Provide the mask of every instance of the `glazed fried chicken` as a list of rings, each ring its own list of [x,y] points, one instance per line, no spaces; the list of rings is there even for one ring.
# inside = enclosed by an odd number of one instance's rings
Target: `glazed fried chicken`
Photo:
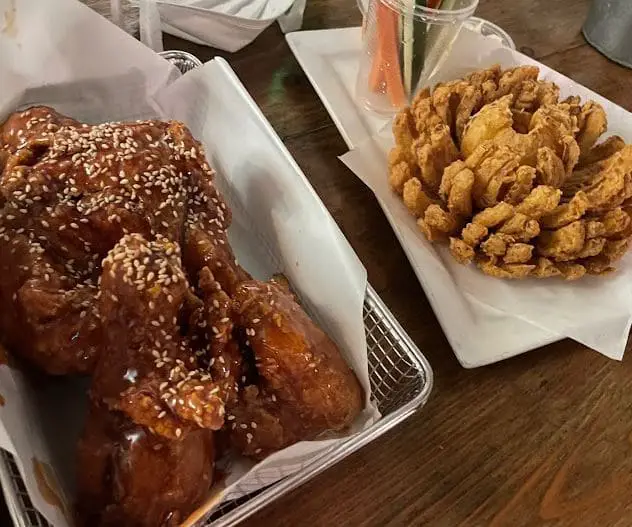
[[[122,414],[110,411],[96,403],[91,409],[78,450],[78,463],[80,468],[77,485],[82,493],[76,509],[82,525],[90,526],[117,527],[165,526],[174,527],[181,523],[205,497],[212,482],[214,458],[213,434],[203,429],[193,430],[177,441],[166,439],[150,432]]]
[[[79,450],[79,502],[83,525],[178,525],[211,486],[214,460],[212,431],[220,429],[224,424],[225,379],[215,382],[194,352],[194,346],[182,334],[180,323],[185,322],[188,305],[193,299],[182,269],[178,246],[162,237],[150,243],[140,235],[126,235],[104,260],[99,303],[105,338],[104,350],[95,369],[91,391],[91,409]]]
[[[0,258],[3,275],[0,279],[0,297],[10,308],[0,316],[0,332],[11,349],[29,359],[50,373],[91,372],[99,351],[99,322],[95,312],[96,285],[101,260],[126,232],[137,232],[149,236],[160,234],[178,241],[182,230],[187,197],[187,175],[192,172],[211,171],[198,162],[196,171],[186,156],[178,154],[183,134],[182,124],[151,121],[125,124],[82,125],[45,107],[36,107],[13,115],[0,129],[1,147],[8,155],[0,181],[0,231],[4,241]],[[76,339],[87,340],[79,346]]]
[[[363,393],[358,381],[329,337],[312,322],[295,300],[290,291],[277,282],[248,281],[241,284],[234,298],[237,324],[244,329],[246,345],[251,348],[256,362],[257,382],[245,386],[236,405],[228,409],[228,420],[232,445],[245,455],[258,459],[302,439],[313,439],[325,431],[339,431],[350,425],[363,407]]]
[[[181,123],[154,121],[85,125],[45,107],[36,107],[12,115],[0,128],[0,301],[11,308],[0,311],[0,342],[50,374],[91,373],[90,411],[78,449],[78,520],[81,525],[146,527],[178,525],[201,503],[213,483],[215,433],[229,437],[234,450],[259,459],[292,443],[348,427],[363,407],[362,389],[333,342],[311,321],[281,281],[257,282],[238,264],[227,237],[231,214],[218,190],[201,146]],[[461,187],[460,177],[454,178],[453,194]],[[427,172],[439,170],[428,157]]]

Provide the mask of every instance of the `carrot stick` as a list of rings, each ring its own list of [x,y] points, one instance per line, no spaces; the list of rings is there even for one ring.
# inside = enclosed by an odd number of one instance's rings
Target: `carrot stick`
[[[376,48],[376,52],[373,61],[371,71],[369,75],[369,89],[374,92],[379,92],[381,86],[384,81],[383,60],[382,55],[382,51],[381,40],[378,40]]]
[[[378,10],[377,14],[378,30],[379,39],[382,51],[383,67],[386,83],[387,92],[392,105],[396,107],[400,107],[405,105],[407,100],[402,81],[399,61],[398,38],[397,31],[398,17],[397,13],[378,1]]]

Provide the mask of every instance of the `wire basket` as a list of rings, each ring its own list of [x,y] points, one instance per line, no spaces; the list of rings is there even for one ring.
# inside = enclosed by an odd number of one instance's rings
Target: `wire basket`
[[[382,415],[381,419],[366,430],[338,444],[318,457],[307,462],[294,474],[252,494],[224,503],[199,525],[209,527],[225,527],[236,524],[291,490],[299,486],[387,431],[411,415],[427,401],[432,387],[433,377],[430,365],[411,339],[404,331],[374,290],[368,286],[364,304],[364,322],[367,340],[370,379],[373,396]],[[9,511],[17,527],[50,527],[49,523],[35,509],[30,499],[14,458],[8,451],[0,450],[0,479]]]

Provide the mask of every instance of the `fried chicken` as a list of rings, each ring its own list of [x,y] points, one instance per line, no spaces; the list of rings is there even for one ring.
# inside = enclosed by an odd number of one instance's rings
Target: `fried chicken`
[[[214,434],[230,432],[235,449],[257,459],[295,442],[349,426],[361,410],[364,400],[359,383],[333,342],[308,317],[279,279],[267,283],[255,282],[237,262],[226,233],[232,216],[218,190],[201,146],[181,123],[154,121],[85,125],[60,115],[50,108],[38,107],[12,115],[0,130],[0,299],[11,308],[0,311],[0,336],[7,346],[51,374],[92,373],[89,415],[78,450],[78,520],[81,525],[134,527],[179,525],[199,504],[213,483]],[[410,168],[395,184],[407,195],[419,169],[410,164],[420,158],[409,148],[394,153],[393,165]],[[260,448],[250,448],[249,433],[233,432],[226,410],[237,424],[261,422]],[[408,117],[409,147],[420,134]],[[434,132],[428,129],[431,151]],[[276,366],[287,368],[279,377]],[[428,167],[438,163],[428,156]]]
[[[230,434],[232,444],[245,455],[259,459],[301,439],[313,439],[327,430],[339,431],[349,426],[363,407],[363,395],[361,387],[330,338],[314,324],[295,301],[291,293],[275,282],[248,281],[241,284],[234,297],[237,323],[245,329],[245,336],[255,358],[258,383],[247,385],[241,393],[238,404],[229,410]]]
[[[0,315],[0,332],[10,348],[51,373],[91,372],[99,352],[99,321],[94,309],[100,262],[125,233],[134,232],[149,236],[161,235],[179,242],[185,219],[185,208],[199,199],[215,199],[219,206],[207,214],[206,224],[217,220],[223,229],[230,220],[222,214],[223,201],[214,194],[209,196],[191,182],[212,181],[213,173],[203,159],[203,150],[180,123],[150,121],[87,126],[66,118],[45,107],[35,107],[12,115],[0,130],[9,157],[0,180],[0,191],[3,197],[0,212],[0,236],[15,245],[15,252],[4,243],[0,251],[0,267],[6,270],[0,280],[0,297],[12,308]],[[86,341],[83,346],[63,336],[78,334]]]
[[[79,449],[79,508],[82,525],[136,525],[140,526],[175,525],[182,521],[210,488],[213,471],[213,430],[219,430],[224,424],[227,384],[224,378],[215,381],[202,366],[192,344],[179,330],[183,315],[192,299],[187,280],[182,269],[177,245],[162,237],[151,243],[137,234],[124,236],[104,261],[99,301],[105,344],[94,373],[90,394],[91,410]],[[110,474],[116,474],[121,479],[111,479]]]
[[[80,523],[87,526],[174,527],[181,524],[205,496],[212,483],[215,452],[212,433],[201,429],[192,431],[176,442],[151,433],[122,414],[111,411],[96,403],[90,409],[83,436],[79,444],[77,463],[80,468],[77,485],[81,496],[77,506]]]

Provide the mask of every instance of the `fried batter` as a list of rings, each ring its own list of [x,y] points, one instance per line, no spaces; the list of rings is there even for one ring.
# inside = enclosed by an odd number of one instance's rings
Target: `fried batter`
[[[480,260],[478,263],[479,268],[486,274],[496,278],[513,279],[522,279],[527,277],[534,269],[536,265],[528,264],[499,264],[492,258]]]
[[[604,227],[604,236],[611,238],[623,233],[627,232],[632,224],[632,220],[628,214],[620,206],[607,212],[599,218]]]
[[[483,239],[488,235],[488,228],[478,223],[468,223],[461,233],[461,237],[466,244],[474,248],[478,246]]]
[[[570,201],[559,205],[549,213],[543,216],[540,222],[543,227],[551,229],[558,228],[580,219],[588,210],[589,202],[585,192],[579,191],[573,197]]]
[[[628,145],[605,161],[600,170],[585,177],[580,181],[574,180],[573,184],[586,192],[587,197],[590,203],[590,210],[600,210],[615,207],[620,205],[632,196],[631,174],[632,170],[632,146]]]
[[[402,160],[412,163],[414,159],[412,155],[412,149],[413,143],[417,136],[418,135],[410,108],[405,108],[396,114],[393,120],[392,129],[394,137],[402,156]]]
[[[460,218],[444,210],[438,204],[432,204],[427,208],[423,218],[420,218],[417,222],[418,226],[430,241],[441,239],[446,239],[450,236],[456,234],[461,224]]]
[[[405,184],[410,187],[404,201],[418,219],[418,226],[430,241],[449,241],[451,254],[460,264],[476,261],[485,273],[502,278],[545,277],[560,276],[569,280],[580,278],[587,273],[602,274],[613,269],[611,263],[623,253],[632,237],[632,147],[615,135],[598,144],[608,125],[603,107],[594,101],[583,102],[578,95],[560,101],[560,89],[555,83],[538,79],[538,67],[522,66],[503,71],[496,65],[488,69],[475,72],[462,79],[440,84],[418,95],[410,110],[396,119],[395,136],[397,145],[389,157],[389,180],[395,191],[401,194]],[[404,160],[411,137],[416,137],[413,144],[414,162]]]
[[[504,201],[513,205],[517,205],[520,203],[529,195],[533,188],[533,184],[536,178],[536,170],[532,167],[524,165],[517,168],[513,176],[512,181],[504,197]]]
[[[578,118],[578,130],[576,138],[581,152],[588,153],[595,144],[599,138],[607,130],[607,118],[603,107],[594,101],[588,101],[582,108]]]
[[[473,217],[472,222],[490,228],[494,227],[508,220],[514,213],[514,207],[506,202],[501,202],[496,205],[488,208],[480,212]]]
[[[510,235],[519,242],[526,242],[534,238],[540,234],[540,227],[538,221],[530,218],[524,214],[521,213],[517,213],[503,223],[498,230],[498,232]]]
[[[537,180],[539,184],[547,185],[556,188],[560,188],[566,179],[566,171],[561,159],[548,147],[543,147],[538,149],[537,154],[536,168],[537,174]]]
[[[483,159],[480,165],[472,168],[475,175],[475,179],[473,189],[473,196],[475,204],[480,208],[492,206],[502,200],[502,189],[504,184],[508,188],[515,180],[515,172],[519,165],[519,156],[509,148],[505,147],[501,147],[496,150],[495,155]],[[465,162],[469,165],[472,158]]]
[[[604,225],[601,221],[595,220],[585,220],[586,234],[586,239],[590,239],[603,236],[607,233]]]
[[[430,205],[436,204],[436,200],[431,199],[424,191],[420,181],[416,178],[411,178],[404,184],[402,197],[404,203],[412,214],[416,217],[422,217]]]
[[[444,170],[446,167],[458,158],[458,151],[450,134],[449,128],[445,124],[440,124],[431,129],[426,133],[420,135],[413,144],[412,149],[416,159],[417,164],[420,170],[420,179],[424,185],[433,193],[438,192]]]
[[[534,277],[541,278],[546,278],[558,276],[563,275],[559,268],[549,259],[544,257],[538,257],[536,263],[536,267],[530,272]]]
[[[507,264],[521,264],[529,262],[531,259],[534,248],[532,245],[523,243],[513,243],[512,245],[508,246],[503,258],[503,261]]]
[[[582,151],[579,162],[577,166],[580,168],[605,160],[618,152],[624,148],[625,144],[624,140],[619,136],[614,135],[608,138],[601,143],[597,144],[587,151]]]
[[[586,238],[586,232],[584,222],[579,220],[553,231],[545,231],[540,234],[537,245],[539,254],[553,259],[559,261],[566,261],[571,259],[583,249]]]
[[[586,274],[587,270],[583,265],[577,263],[571,262],[560,262],[556,264],[561,273],[565,280],[570,280],[568,281],[576,280],[582,277]]]
[[[543,216],[553,211],[557,206],[561,197],[561,191],[552,187],[541,185],[534,188],[531,192],[520,204],[516,206],[516,212],[524,214],[530,218],[538,220]]]
[[[473,247],[462,240],[457,238],[451,237],[450,240],[450,249],[451,253],[456,260],[462,264],[468,264],[474,259],[475,255],[475,251]]]
[[[442,198],[447,203],[449,212],[462,216],[471,216],[472,210],[472,190],[474,183],[474,175],[472,171],[468,169],[463,161],[455,161],[445,169],[440,186],[439,193]]]
[[[507,95],[485,106],[476,114],[472,118],[465,127],[461,143],[461,152],[465,158],[471,155],[479,145],[486,141],[494,138],[502,130],[511,128],[513,119],[510,107],[513,96]]]
[[[392,189],[399,194],[402,195],[405,183],[414,177],[411,169],[411,165],[403,161],[390,167],[389,174],[389,183]]]
[[[466,81],[457,81],[451,83],[441,84],[435,87],[432,94],[432,103],[444,123],[448,125],[450,129],[454,131],[454,137],[458,143],[460,142],[465,127],[472,114],[477,112],[481,108],[483,101],[483,96],[480,86],[473,85]]]
[[[484,253],[489,256],[504,256],[509,246],[514,243],[514,238],[509,235],[500,233],[493,233],[481,244],[481,248]]]

